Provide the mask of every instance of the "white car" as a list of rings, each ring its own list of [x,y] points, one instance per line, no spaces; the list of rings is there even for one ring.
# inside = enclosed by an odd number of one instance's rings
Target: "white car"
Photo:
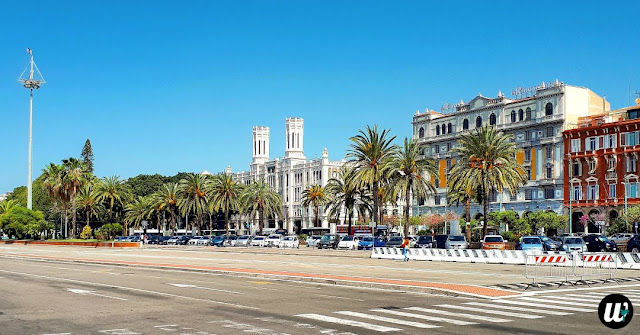
[[[245,235],[240,235],[242,236],[238,236],[236,242],[235,246],[242,247],[246,247],[250,246],[251,240],[251,236]]]
[[[197,240],[196,245],[200,245],[198,246],[205,245],[209,245],[211,241],[211,238],[207,236],[203,236],[203,237]]]
[[[196,236],[192,238],[186,243],[189,245],[197,245],[199,240],[206,238],[203,236]]]
[[[265,240],[264,246],[267,247],[280,247],[280,243],[282,240],[282,235],[278,234],[270,234]]]
[[[285,236],[280,242],[279,248],[299,248],[299,240],[297,236],[293,235],[288,235],[290,236]]]
[[[634,234],[628,233],[618,233],[609,237],[610,240],[619,245],[626,245],[629,240],[634,237]]]
[[[349,249],[353,250],[357,249],[359,242],[359,238],[355,236],[349,236],[347,235],[342,238],[338,244],[338,249]]]
[[[449,235],[445,243],[445,249],[467,249],[469,245],[467,241],[466,240],[465,236],[461,235]]]
[[[263,247],[265,244],[265,237],[263,236],[256,236],[251,240],[250,245],[251,246]]]
[[[224,246],[228,246],[231,247],[236,246],[237,240],[237,236],[233,235],[231,235],[227,237],[224,242]]]
[[[309,247],[315,247],[316,243],[321,239],[321,236],[317,235],[311,235],[313,236],[308,236],[305,242],[306,246]]]

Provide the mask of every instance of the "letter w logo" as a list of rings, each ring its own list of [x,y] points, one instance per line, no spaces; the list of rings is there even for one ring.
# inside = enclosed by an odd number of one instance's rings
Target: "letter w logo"
[[[613,303],[607,303],[605,309],[604,318],[605,322],[623,322],[627,313],[628,305],[625,301],[625,303],[615,303],[615,306],[612,310]],[[622,305],[626,308],[621,312]]]

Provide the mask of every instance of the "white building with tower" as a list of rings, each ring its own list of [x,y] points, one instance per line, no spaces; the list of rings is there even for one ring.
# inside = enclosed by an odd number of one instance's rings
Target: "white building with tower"
[[[285,120],[285,155],[281,158],[270,159],[270,127],[260,126],[253,127],[252,154],[252,160],[249,171],[233,173],[233,178],[247,185],[256,180],[263,180],[276,190],[282,198],[282,217],[265,219],[264,228],[285,229],[290,233],[298,233],[305,228],[314,228],[315,219],[313,209],[301,206],[303,190],[317,184],[324,187],[332,177],[338,177],[338,171],[345,161],[329,161],[328,149],[324,148],[321,158],[313,159],[307,159],[304,153],[304,122],[303,118],[290,117]],[[242,223],[237,229],[246,233],[254,233],[258,227],[256,219],[241,218],[237,216],[232,219],[235,224]],[[320,207],[320,227],[335,232],[335,223],[330,223],[325,212],[325,208]],[[246,230],[246,224],[250,225],[249,231]],[[226,173],[232,173],[229,166]]]

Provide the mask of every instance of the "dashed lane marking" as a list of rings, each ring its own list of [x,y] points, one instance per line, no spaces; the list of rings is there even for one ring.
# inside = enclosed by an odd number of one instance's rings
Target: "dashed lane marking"
[[[357,317],[359,318],[375,320],[388,323],[404,325],[424,329],[438,328],[441,326],[432,325],[419,322],[408,321],[392,318],[362,313],[349,311],[338,311],[333,313],[335,313],[343,315]]]
[[[381,332],[401,331],[402,329],[383,326],[376,325],[374,324],[356,321],[317,314],[310,313],[312,314],[300,314],[295,316],[309,319],[325,322],[362,328],[374,331]]]

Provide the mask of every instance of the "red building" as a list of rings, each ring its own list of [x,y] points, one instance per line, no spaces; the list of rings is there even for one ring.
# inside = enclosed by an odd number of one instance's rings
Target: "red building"
[[[563,132],[564,143],[564,206],[571,215],[573,232],[584,232],[585,228],[580,220],[583,215],[589,218],[588,232],[597,232],[601,223],[608,225],[610,221],[621,215],[624,210],[625,202],[628,206],[640,204],[639,190],[638,155],[640,151],[640,105],[610,112],[605,114],[580,118],[577,127]]]

